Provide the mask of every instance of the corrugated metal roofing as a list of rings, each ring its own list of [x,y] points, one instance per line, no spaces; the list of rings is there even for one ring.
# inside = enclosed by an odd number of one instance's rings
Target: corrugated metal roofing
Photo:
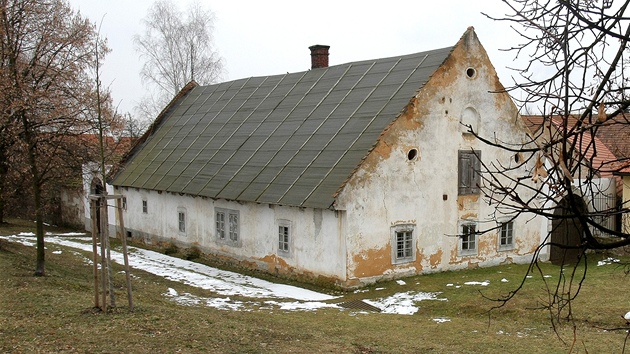
[[[141,146],[135,150],[113,180],[114,185],[233,200],[309,207],[328,208],[334,202],[333,194],[345,181],[376,142],[379,135],[404,109],[417,92],[448,56],[453,47],[449,47],[410,55],[351,63],[297,73],[265,77],[255,77],[212,85],[194,87],[173,103]]]

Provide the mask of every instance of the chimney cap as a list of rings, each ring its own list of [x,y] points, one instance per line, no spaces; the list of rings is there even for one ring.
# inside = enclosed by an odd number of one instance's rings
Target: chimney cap
[[[316,44],[309,47],[310,50],[321,49],[328,49],[331,47],[328,45],[324,45]]]

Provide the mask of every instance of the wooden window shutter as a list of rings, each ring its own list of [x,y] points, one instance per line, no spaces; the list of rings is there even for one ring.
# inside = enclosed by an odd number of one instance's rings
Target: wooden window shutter
[[[480,151],[460,151],[458,153],[458,195],[480,194],[480,191],[479,187],[480,183]]]

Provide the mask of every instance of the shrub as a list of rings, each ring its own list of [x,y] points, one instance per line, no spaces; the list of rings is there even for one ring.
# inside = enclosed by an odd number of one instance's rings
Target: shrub
[[[195,247],[191,247],[186,250],[184,257],[187,260],[193,260],[197,259],[201,256],[201,252],[199,248]]]
[[[178,248],[174,243],[171,242],[167,244],[164,249],[164,253],[167,255],[173,255],[177,253],[178,253],[179,249]]]

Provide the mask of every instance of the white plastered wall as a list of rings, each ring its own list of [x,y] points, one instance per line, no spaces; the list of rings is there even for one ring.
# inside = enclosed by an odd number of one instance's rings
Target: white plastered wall
[[[319,275],[343,282],[345,274],[345,247],[342,235],[343,226],[343,213],[325,209],[316,209],[220,200],[130,188],[117,188],[117,193],[124,195],[127,201],[127,208],[124,212],[125,228],[135,237],[144,238],[146,242],[171,242],[182,247],[196,246],[203,252],[231,258],[235,260],[256,264],[258,268],[274,273],[290,273]],[[216,208],[227,210],[237,210],[239,214],[240,242],[236,246],[216,239],[215,212]],[[288,252],[278,252],[278,230],[279,222],[289,221],[291,226],[290,248]],[[178,221],[178,212],[184,210],[186,215],[186,233],[179,232]],[[142,212],[142,199],[147,201],[147,213]]]
[[[515,247],[508,251],[499,251],[497,230],[489,231],[477,237],[477,254],[469,256],[460,256],[459,224],[464,220],[477,221],[479,230],[488,230],[497,226],[495,218],[502,219],[502,215],[496,213],[495,205],[489,205],[480,195],[458,196],[458,150],[480,150],[483,162],[489,166],[498,161],[504,166],[516,165],[514,153],[487,145],[466,132],[460,121],[476,124],[479,135],[507,143],[518,143],[531,141],[512,101],[506,94],[490,93],[497,90],[495,73],[488,60],[478,59],[486,55],[476,43],[467,43],[467,54],[457,53],[457,48],[452,56],[463,56],[445,64],[444,71],[438,71],[398,120],[389,128],[338,197],[337,207],[347,211],[348,277],[360,283],[406,275],[515,262],[528,262],[540,241],[541,220],[523,214],[515,220]],[[392,251],[394,246],[391,229],[397,225],[414,225],[415,261],[394,265]],[[526,175],[529,167],[524,166],[513,170],[514,174]],[[417,156],[409,160],[410,149],[417,149]],[[474,76],[468,76],[470,68],[474,69]]]

